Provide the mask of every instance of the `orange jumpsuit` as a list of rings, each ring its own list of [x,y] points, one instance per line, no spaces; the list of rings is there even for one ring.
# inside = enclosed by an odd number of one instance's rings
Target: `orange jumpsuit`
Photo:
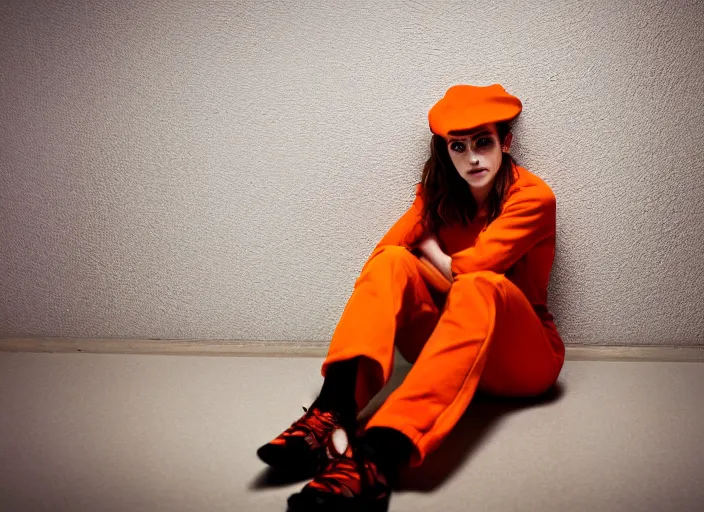
[[[367,427],[393,427],[412,439],[415,449],[410,462],[415,467],[443,440],[465,411],[478,387],[488,393],[505,396],[530,396],[545,392],[555,383],[563,365],[565,348],[547,306],[547,288],[554,256],[556,212],[555,195],[544,181],[523,167],[513,165],[517,179],[510,189],[501,214],[487,226],[487,213],[482,211],[469,226],[452,226],[441,229],[437,234],[440,247],[452,257],[453,282],[446,295],[438,292],[424,276],[419,259],[412,251],[424,235],[421,223],[423,205],[419,185],[414,203],[381,240],[364,266],[335,331],[321,371],[324,377],[329,364],[361,355],[356,385],[356,405],[361,410],[389,379],[393,366],[395,345],[407,360],[414,363],[404,382],[392,393],[368,422]]]

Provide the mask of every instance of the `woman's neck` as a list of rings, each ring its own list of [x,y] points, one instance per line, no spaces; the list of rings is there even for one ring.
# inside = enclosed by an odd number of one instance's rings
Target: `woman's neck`
[[[486,205],[486,201],[493,185],[491,182],[490,184],[481,189],[477,190],[472,188],[472,193],[474,198],[477,205],[478,210],[482,210]]]

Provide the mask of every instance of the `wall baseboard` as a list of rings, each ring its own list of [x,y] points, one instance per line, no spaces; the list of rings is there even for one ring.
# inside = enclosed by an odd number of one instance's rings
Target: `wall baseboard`
[[[126,354],[261,357],[323,357],[327,354],[328,342],[221,340],[164,340],[142,339],[90,338],[54,338],[50,337],[18,338],[0,338],[0,352]],[[647,361],[674,362],[704,362],[704,346],[615,346],[593,345],[566,345],[566,359],[574,361]]]
[[[102,338],[62,338],[39,337],[35,338],[0,338],[0,352],[6,351],[11,352],[80,353],[123,354],[220,356],[324,357],[327,352],[328,342],[301,342],[238,340],[207,340],[191,339],[177,340]]]

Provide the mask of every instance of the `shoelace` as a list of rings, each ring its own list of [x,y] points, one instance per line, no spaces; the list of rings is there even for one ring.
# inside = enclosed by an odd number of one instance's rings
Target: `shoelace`
[[[377,482],[386,485],[386,480],[379,472],[375,464],[371,462],[365,462],[359,450],[354,450],[351,457],[345,457],[331,460],[324,469],[309,485],[314,488],[320,489],[350,498],[363,493]]]
[[[294,435],[299,432],[306,435],[312,434],[317,442],[320,443],[321,439],[331,434],[340,425],[339,420],[336,414],[332,412],[322,412],[316,409],[307,410],[304,406],[303,409],[306,413],[303,417],[294,422],[283,434],[284,437]]]

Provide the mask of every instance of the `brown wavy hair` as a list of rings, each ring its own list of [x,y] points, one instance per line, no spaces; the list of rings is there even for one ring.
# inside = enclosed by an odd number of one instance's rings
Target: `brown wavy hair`
[[[467,183],[458,173],[449,155],[446,140],[438,135],[433,135],[430,144],[430,156],[424,165],[421,181],[422,197],[424,201],[423,222],[425,229],[435,233],[441,227],[457,223],[468,225],[477,215],[478,207]],[[488,222],[492,222],[500,214],[507,192],[516,179],[512,170],[516,162],[510,154],[503,152],[499,169],[495,177],[494,184],[487,198]],[[496,124],[501,146],[510,130],[510,123],[505,121]]]

